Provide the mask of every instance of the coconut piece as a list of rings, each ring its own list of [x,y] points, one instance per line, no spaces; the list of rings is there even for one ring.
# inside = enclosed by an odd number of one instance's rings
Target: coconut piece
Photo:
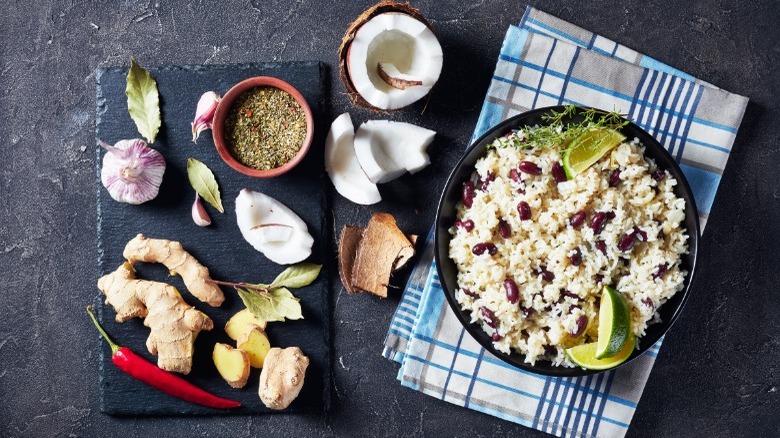
[[[293,227],[289,225],[274,223],[266,223],[253,227],[252,228],[252,232],[257,233],[258,237],[263,243],[278,242],[285,242],[289,240],[292,235]]]
[[[362,124],[358,129],[355,135],[354,144],[355,153],[360,165],[370,181],[376,183],[383,183],[398,178],[406,172],[415,173],[430,164],[430,158],[426,151],[435,136],[436,132],[408,123],[383,120],[371,120]]]
[[[352,276],[353,268],[358,248],[361,241],[364,228],[355,226],[345,225],[342,230],[338,246],[338,252],[339,274],[342,282],[348,292],[353,293],[360,292],[352,286]]]
[[[406,107],[427,95],[440,76],[443,58],[441,46],[434,34],[430,25],[417,10],[406,3],[397,3],[392,0],[383,0],[362,13],[347,29],[339,49],[340,76],[354,105],[378,111],[391,111]],[[391,65],[397,73],[390,74],[385,68],[388,78],[402,79],[397,75],[404,75],[403,79],[421,83],[411,86],[383,78],[380,64]]]
[[[381,196],[375,184],[369,180],[360,165],[355,153],[354,140],[354,129],[349,113],[344,113],[335,119],[327,136],[325,146],[325,164],[326,170],[337,191],[344,197],[357,204],[368,205],[381,201]]]
[[[401,73],[392,63],[377,63],[377,72],[382,79],[389,85],[395,88],[403,90],[410,87],[423,85],[422,81],[418,80],[411,76]]]
[[[383,298],[387,296],[387,289],[391,273],[398,264],[399,260],[407,260],[414,254],[414,248],[402,231],[397,227],[396,222],[392,215],[385,213],[375,213],[369,221],[358,246],[354,263],[351,282],[354,288],[372,293]]]
[[[279,201],[262,193],[243,188],[236,199],[236,216],[238,225],[244,239],[273,262],[280,264],[291,264],[299,262],[309,257],[313,243],[313,238],[308,231],[308,228],[304,221],[291,210]],[[273,228],[277,230],[270,233],[280,237],[277,233],[281,233],[281,225],[290,227],[291,232],[287,240],[269,240],[269,232],[261,230],[269,228],[261,226],[265,224],[274,224]]]

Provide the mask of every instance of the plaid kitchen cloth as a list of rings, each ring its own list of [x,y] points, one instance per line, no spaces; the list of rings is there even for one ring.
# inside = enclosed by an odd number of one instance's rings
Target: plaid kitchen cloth
[[[504,119],[537,107],[566,104],[574,104],[622,112],[655,137],[675,157],[693,189],[703,228],[747,104],[747,98],[724,91],[605,38],[528,6],[519,26],[510,26],[506,35],[495,70],[472,140]],[[484,350],[463,328],[446,302],[433,261],[433,237],[430,233],[389,327],[383,355],[401,364],[398,376],[403,385],[443,400],[559,436],[597,436],[622,437],[626,433],[663,339],[629,365],[616,370],[578,378],[557,378],[541,376],[511,367]]]

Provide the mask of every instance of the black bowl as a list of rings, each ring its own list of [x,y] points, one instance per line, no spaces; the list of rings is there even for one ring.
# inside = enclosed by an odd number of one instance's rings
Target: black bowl
[[[495,349],[489,335],[477,324],[470,324],[470,315],[461,310],[455,296],[457,285],[457,268],[449,256],[449,245],[451,237],[448,230],[454,223],[456,216],[456,204],[461,200],[461,186],[472,174],[476,161],[485,155],[487,146],[497,138],[507,134],[510,130],[526,126],[547,125],[543,117],[554,111],[561,112],[565,107],[559,106],[535,109],[510,118],[492,128],[470,146],[449,177],[438,206],[435,227],[435,259],[441,284],[449,304],[466,330],[488,351],[509,364],[524,370],[549,376],[566,377],[582,376],[599,373],[600,371],[554,366],[548,361],[537,361],[534,366],[524,362],[524,357],[518,353],[506,354]],[[691,189],[680,168],[670,154],[649,134],[633,123],[629,123],[620,130],[628,138],[638,138],[645,147],[645,155],[655,160],[658,165],[669,172],[679,181],[674,193],[686,200],[685,224],[689,237],[689,254],[682,256],[682,268],[688,272],[683,290],[677,293],[658,310],[663,322],[650,325],[643,337],[639,339],[639,347],[622,366],[630,362],[653,346],[667,331],[679,315],[686,301],[694,276],[700,230],[697,210]],[[579,109],[563,123],[582,121],[583,107]]]

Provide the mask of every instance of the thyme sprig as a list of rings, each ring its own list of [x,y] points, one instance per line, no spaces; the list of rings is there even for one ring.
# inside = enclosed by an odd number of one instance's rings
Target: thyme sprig
[[[548,147],[557,148],[561,153],[565,152],[572,140],[586,132],[608,129],[619,129],[627,125],[629,121],[623,119],[621,114],[615,111],[609,112],[593,109],[580,109],[574,105],[566,105],[562,111],[554,111],[541,117],[546,125],[535,127],[526,127],[516,131],[507,136],[496,139],[491,146],[496,147],[505,147],[509,146],[520,147],[525,149],[529,148]],[[573,123],[564,122],[575,115],[580,115],[583,120]],[[603,138],[598,138],[593,147],[598,148]]]

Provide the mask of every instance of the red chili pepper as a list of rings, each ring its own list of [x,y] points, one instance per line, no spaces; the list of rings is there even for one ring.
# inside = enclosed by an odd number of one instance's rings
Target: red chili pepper
[[[174,397],[193,403],[213,408],[224,409],[237,407],[241,406],[240,402],[219,397],[212,394],[196,386],[184,379],[160,368],[135,353],[127,347],[121,347],[113,342],[98,322],[92,310],[91,306],[87,306],[87,311],[98,330],[111,347],[112,351],[112,362],[120,369],[134,378]]]

